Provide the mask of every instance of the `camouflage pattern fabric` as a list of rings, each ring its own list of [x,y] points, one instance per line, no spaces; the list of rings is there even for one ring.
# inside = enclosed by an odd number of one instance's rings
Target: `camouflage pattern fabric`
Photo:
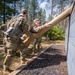
[[[5,64],[2,66],[6,66],[9,67],[11,63],[12,57],[14,57],[17,51],[20,50],[21,51],[20,58],[22,61],[25,57],[25,49],[26,51],[25,46],[23,43],[21,39],[13,39],[15,38],[12,39],[8,37],[8,38],[5,39],[6,43],[7,55],[6,56],[3,64]]]
[[[42,31],[41,30],[41,26],[38,27],[33,25],[30,27],[30,32],[35,33]]]
[[[40,38],[35,39],[33,45],[33,49],[35,53],[35,49],[36,50],[40,51],[38,50],[42,49],[41,43],[42,37],[38,37]]]
[[[11,63],[12,62],[8,62],[12,60],[11,57],[13,57],[18,49],[19,50],[21,51],[20,55],[20,59],[23,60],[25,57],[25,50],[26,50],[25,46],[20,38],[23,34],[24,33],[29,34],[28,31],[28,25],[26,23],[26,19],[22,16],[24,15],[19,15],[19,16],[15,23],[11,24],[10,26],[14,27],[15,28],[11,31],[9,33],[10,36],[5,38],[5,48],[7,52],[6,55],[5,60],[4,58],[3,68],[6,69],[6,66],[9,67]],[[9,28],[9,27],[8,26],[8,28]]]
[[[35,39],[33,43],[33,49],[35,53],[36,48],[38,50],[42,48],[41,43],[42,37],[38,37],[40,38]],[[35,34],[38,32],[40,32],[41,28],[40,26],[38,27],[33,25],[30,27],[30,31]]]

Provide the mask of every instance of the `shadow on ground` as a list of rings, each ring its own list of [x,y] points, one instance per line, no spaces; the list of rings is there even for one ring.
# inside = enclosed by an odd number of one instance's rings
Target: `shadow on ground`
[[[41,55],[35,60],[28,65],[28,66],[23,69],[26,70],[30,70],[39,68],[43,68],[48,66],[49,68],[49,66],[58,65],[62,62],[66,62],[66,55],[62,54],[62,50],[61,52],[62,49],[60,49],[60,46],[58,46],[56,47],[58,48],[54,47],[55,48],[51,47]]]

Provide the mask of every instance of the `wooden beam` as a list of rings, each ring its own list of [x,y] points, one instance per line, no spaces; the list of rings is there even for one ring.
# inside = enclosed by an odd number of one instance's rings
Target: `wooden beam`
[[[25,43],[25,46],[28,46],[30,43],[32,41],[40,36],[46,32],[50,29],[55,25],[56,25],[63,20],[69,16],[70,16],[70,15],[72,11],[73,5],[70,7],[62,13],[56,17],[56,18],[49,22],[41,26],[47,26],[45,28],[38,33],[37,33],[34,35],[29,37],[25,40],[22,42]]]

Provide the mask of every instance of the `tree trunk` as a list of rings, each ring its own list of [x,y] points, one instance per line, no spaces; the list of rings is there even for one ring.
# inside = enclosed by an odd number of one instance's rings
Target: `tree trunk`
[[[3,21],[5,25],[5,0],[4,1],[4,10]]]

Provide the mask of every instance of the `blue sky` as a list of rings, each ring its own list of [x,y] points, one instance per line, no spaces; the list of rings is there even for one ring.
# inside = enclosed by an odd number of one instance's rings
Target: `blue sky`
[[[47,2],[52,0],[38,0],[39,6],[40,8],[45,9],[46,13],[46,17],[48,17],[48,16],[51,12],[51,2]]]

